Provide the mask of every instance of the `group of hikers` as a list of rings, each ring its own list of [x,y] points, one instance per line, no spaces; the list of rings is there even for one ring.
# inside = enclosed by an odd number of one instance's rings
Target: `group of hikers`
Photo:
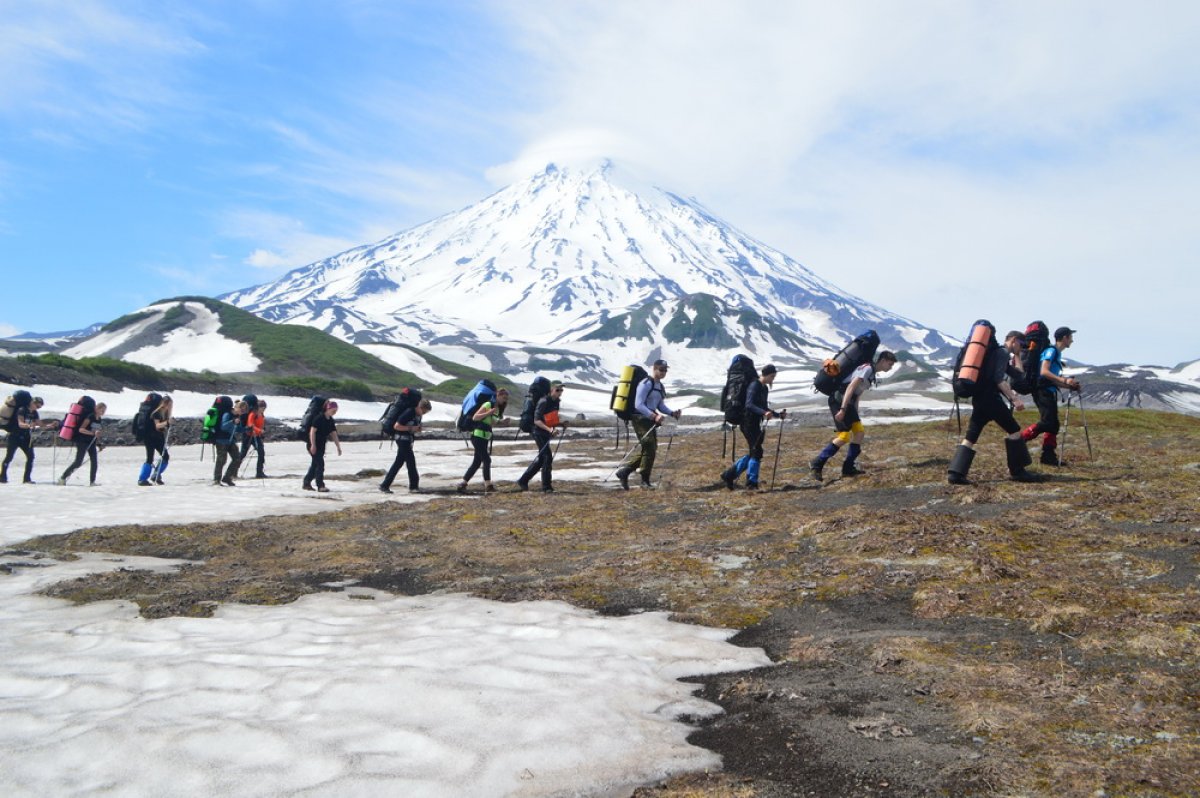
[[[950,484],[966,484],[983,428],[993,421],[1004,431],[1008,470],[1013,480],[1027,482],[1039,479],[1025,468],[1033,463],[1027,444],[1041,435],[1041,464],[1062,465],[1057,449],[1059,390],[1080,391],[1079,381],[1063,375],[1062,352],[1073,344],[1075,330],[1060,326],[1051,341],[1041,321],[1008,333],[1000,346],[991,323],[980,319],[960,353],[952,382],[956,397],[971,398],[971,412],[965,434],[953,452],[947,474]],[[899,361],[893,351],[878,351],[878,335],[869,330],[824,364],[813,385],[827,396],[835,434],[808,464],[812,478],[822,482],[826,464],[845,448],[840,474],[846,478],[863,474],[857,462],[866,436],[858,404],[866,391]],[[89,484],[95,484],[106,405],[85,396],[69,410],[62,423],[39,418],[43,399],[18,390],[3,403],[0,420],[8,435],[0,482],[8,482],[8,468],[18,450],[25,455],[23,482],[32,483],[34,430],[60,429],[59,436],[73,443],[76,456],[56,482],[62,485],[90,458]],[[651,488],[660,428],[667,419],[682,416],[666,404],[667,361],[658,358],[646,369],[628,366],[613,391],[612,409],[631,424],[636,439],[613,473],[622,489],[629,490],[631,477],[637,472],[642,488]],[[756,370],[747,355],[737,355],[731,365],[720,403],[727,423],[740,429],[747,451],[720,473],[720,482],[733,491],[744,474],[746,489],[759,489],[766,421],[786,418],[787,410],[771,408],[768,395],[779,371],[772,363]],[[248,394],[239,400],[220,395],[205,415],[200,441],[214,445],[213,485],[232,487],[251,449],[256,454],[255,478],[266,478],[264,436],[267,402]],[[520,430],[531,435],[537,453],[515,484],[524,492],[539,477],[542,492],[553,492],[553,462],[567,424],[560,416],[564,383],[540,377],[530,387],[519,420]],[[456,426],[469,439],[473,458],[455,489],[464,494],[473,477],[481,471],[484,493],[497,490],[492,478],[493,427],[505,421],[510,392],[484,379],[465,397]],[[421,491],[414,444],[432,404],[416,389],[406,389],[384,411],[381,431],[395,442],[396,454],[378,489],[389,494],[402,467],[406,469],[409,492]],[[169,462],[173,399],[153,392],[142,403],[132,425],[135,439],[145,446],[145,458],[138,475],[138,486],[161,485]],[[301,489],[325,493],[325,451],[330,442],[342,453],[335,417],[339,406],[335,400],[313,396],[299,429],[311,460]],[[1022,430],[1012,414],[1025,408],[1020,394],[1030,394],[1039,412],[1039,420]]]

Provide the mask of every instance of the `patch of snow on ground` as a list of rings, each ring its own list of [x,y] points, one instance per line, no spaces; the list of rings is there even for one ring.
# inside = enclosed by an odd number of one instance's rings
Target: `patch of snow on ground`
[[[32,594],[52,581],[121,568],[166,568],[175,562],[93,556],[65,564],[9,556],[0,559],[13,573],[0,577],[0,695],[0,765],[6,796],[163,795],[309,795],[498,796],[617,795],[676,772],[717,768],[719,757],[685,742],[689,730],[677,717],[713,715],[720,708],[696,698],[680,677],[770,665],[762,650],[737,648],[725,642],[730,632],[669,622],[662,612],[608,619],[558,602],[497,603],[454,594],[409,598],[363,589],[308,596],[282,607],[221,605],[213,618],[142,619],[131,602],[111,601],[80,606]]]

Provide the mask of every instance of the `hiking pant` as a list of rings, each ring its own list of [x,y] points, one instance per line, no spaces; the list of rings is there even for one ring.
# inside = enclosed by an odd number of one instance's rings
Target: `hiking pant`
[[[1033,400],[1039,411],[1039,421],[1027,428],[1023,431],[1022,438],[1027,441],[1032,439],[1043,433],[1047,433],[1051,436],[1056,436],[1060,428],[1058,413],[1058,391],[1047,388],[1036,388],[1033,393]]]
[[[841,408],[845,397],[845,389],[841,388],[828,398],[828,405],[831,415],[834,419],[835,430],[839,433],[850,433],[855,423],[861,424],[861,419],[858,410],[858,401],[853,401],[846,409],[842,421],[836,420],[836,415]]]
[[[535,459],[526,470],[519,480],[520,485],[527,486],[534,476],[541,472],[541,480],[543,489],[552,488],[552,471],[553,451],[551,445],[552,435],[538,427],[534,427],[533,438],[539,448]]]
[[[412,440],[396,439],[397,452],[394,460],[387,473],[381,486],[382,490],[390,488],[402,465],[406,467],[407,471],[409,490],[415,490],[419,488],[419,473],[417,467]],[[323,458],[324,444],[320,444],[322,457]],[[321,477],[323,480],[323,460],[321,470]],[[308,481],[306,477],[306,485]]]
[[[257,454],[256,469],[256,477],[261,477],[265,475],[264,466],[265,448],[261,436],[252,436],[248,435],[243,438],[240,453],[240,458],[243,462],[252,446]]]
[[[237,476],[240,460],[236,442],[218,443],[214,444],[215,451],[214,482],[231,481]],[[228,467],[224,468],[223,475],[222,470],[225,464],[228,459]]]
[[[1004,402],[1000,393],[996,391],[988,391],[972,397],[972,411],[964,437],[973,446],[978,440],[987,423],[994,422],[1004,430],[1008,435],[1020,430],[1020,426],[1013,416],[1011,408]]]
[[[472,436],[471,441],[474,451],[474,456],[472,462],[463,477],[463,483],[468,483],[481,465],[485,482],[491,482],[491,439],[476,436]]]
[[[7,469],[14,457],[17,450],[23,451],[26,459],[23,478],[24,483],[31,481],[31,473],[34,461],[34,457],[31,433],[27,430],[18,430],[9,434],[6,444],[6,452],[0,474],[7,481]]]
[[[74,462],[66,469],[61,478],[64,482],[70,477],[72,473],[82,465],[85,456],[90,457],[90,483],[95,484],[98,467],[98,457],[96,445],[96,438],[92,436],[77,436],[75,441],[76,447],[76,456]]]
[[[322,439],[317,441],[315,445],[315,453],[310,453],[311,460],[310,465],[303,479],[303,486],[310,487],[314,484],[319,488],[325,487],[324,479],[325,459],[325,453],[327,441]]]
[[[657,435],[656,426],[653,420],[639,415],[634,417],[632,421],[634,432],[639,441],[639,446],[630,451],[620,464],[620,468],[626,469],[630,472],[639,471],[645,480],[649,479],[656,458],[657,444]]]

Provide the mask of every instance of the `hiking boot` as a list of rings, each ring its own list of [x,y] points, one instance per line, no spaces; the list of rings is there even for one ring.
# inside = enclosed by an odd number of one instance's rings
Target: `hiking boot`
[[[490,482],[485,483],[484,491],[487,493],[493,493],[497,490],[494,484]]]
[[[628,478],[631,471],[625,468],[619,468],[615,474],[621,486],[625,490],[629,490]]]
[[[1025,466],[1029,460],[1028,450],[1024,442],[1020,440],[1005,439],[1007,462],[1010,473],[1010,478],[1014,481],[1028,483],[1039,482],[1041,478],[1026,471]]]
[[[331,491],[326,487],[327,486],[322,485],[317,488],[317,492],[322,493],[327,493]]]
[[[860,469],[854,464],[843,464],[841,471],[842,477],[855,477],[867,474],[864,470]]]
[[[64,477],[60,477],[59,479],[55,480],[54,484],[62,486],[66,486],[66,478]]]
[[[304,484],[302,487],[303,490],[308,491],[314,491],[315,489],[309,484]]]
[[[818,482],[823,482],[823,469],[826,462],[818,457],[809,462],[811,476]]]
[[[412,487],[408,488],[408,494],[419,494],[423,491],[418,487]]]
[[[556,490],[551,486],[545,486],[540,489],[544,493],[552,493]]]
[[[519,490],[523,492],[528,491],[529,488],[528,483],[518,480],[515,484]]]
[[[1058,456],[1057,450],[1054,448],[1049,448],[1042,447],[1040,458],[1040,463],[1044,465],[1060,466],[1064,465]]]
[[[137,486],[152,486],[151,482],[147,480],[139,480],[137,484],[139,485]]]
[[[7,484],[8,480],[7,476],[5,475],[0,475],[0,484]]]
[[[747,482],[746,489],[750,491],[757,491],[759,488],[759,484],[756,482]]]
[[[263,472],[257,472],[255,476],[255,479],[266,479],[270,477]]]
[[[649,476],[643,474],[641,477],[641,488],[646,489],[654,489],[655,486],[651,483]]]
[[[737,474],[730,469],[721,473],[721,479],[728,490],[735,490]]]
[[[460,482],[456,487],[456,492],[459,494],[465,494],[467,491],[467,482]]]
[[[237,487],[232,479],[232,478],[227,477],[223,479],[222,478],[221,483],[230,487]]]
[[[157,476],[153,481],[155,485],[160,486],[164,485],[164,482],[161,476]]]
[[[966,478],[976,453],[974,449],[967,445],[959,444],[955,450],[947,472],[947,479],[950,484],[959,485],[969,485],[972,483]]]
[[[33,479],[25,478],[27,479],[23,479],[23,484],[36,484],[36,483]]]
[[[382,486],[378,487],[379,492],[387,494],[391,494],[394,492],[390,488]]]

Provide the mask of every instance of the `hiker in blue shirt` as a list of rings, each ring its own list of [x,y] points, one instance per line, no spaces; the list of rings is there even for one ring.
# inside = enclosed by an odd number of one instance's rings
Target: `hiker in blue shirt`
[[[231,405],[229,410],[223,410],[218,422],[213,439],[215,454],[213,485],[235,487],[233,477],[237,474],[241,461],[238,449],[238,440],[244,429],[243,420],[248,410],[246,402],[241,400]]]
[[[632,420],[633,431],[638,437],[639,445],[626,456],[615,474],[624,489],[629,490],[628,477],[635,471],[640,471],[642,488],[652,488],[651,475],[657,451],[657,430],[667,416],[679,419],[682,411],[672,411],[665,403],[665,388],[662,381],[669,370],[666,360],[658,359],[652,365],[650,374],[638,384],[635,396],[635,413]]]
[[[1043,350],[1040,361],[1039,379],[1033,393],[1033,400],[1039,411],[1039,421],[1022,431],[1021,438],[1027,442],[1044,433],[1040,461],[1043,465],[1064,466],[1057,455],[1057,434],[1061,428],[1058,416],[1059,388],[1078,391],[1082,388],[1078,380],[1063,377],[1062,351],[1073,345],[1073,336],[1076,331],[1063,325],[1054,332],[1054,344]]]

